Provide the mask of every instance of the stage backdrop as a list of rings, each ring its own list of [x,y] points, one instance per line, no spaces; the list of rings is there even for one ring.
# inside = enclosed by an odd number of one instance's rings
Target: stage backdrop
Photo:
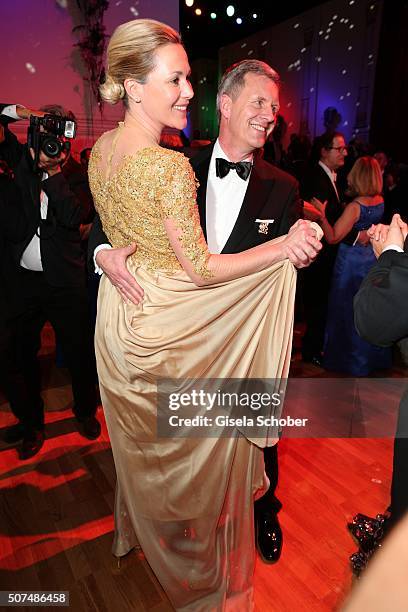
[[[0,102],[17,102],[29,107],[37,108],[45,104],[58,103],[73,111],[78,119],[79,131],[74,146],[74,152],[91,145],[100,133],[115,126],[117,121],[123,115],[122,104],[111,107],[105,103],[102,117],[90,94],[89,87],[82,77],[84,67],[75,44],[79,38],[71,31],[82,22],[77,0],[2,0],[0,7],[0,53],[1,61]],[[135,18],[153,18],[164,22],[179,30],[179,0],[111,0],[103,18],[107,35],[111,34],[117,25]],[[13,131],[24,139],[27,126],[26,121],[13,125]]]
[[[281,112],[288,124],[287,139],[292,132],[309,133],[312,137],[324,131],[323,118],[324,110],[328,107],[335,107],[342,116],[338,127],[349,139],[356,135],[368,140],[375,77],[378,58],[378,45],[382,11],[382,0],[332,0],[282,23],[264,30],[221,49],[219,54],[220,72],[236,61],[253,58],[266,61],[280,73],[282,81],[281,96]],[[215,106],[209,102],[214,96],[208,96],[207,88],[213,86],[214,74],[209,71],[200,75],[196,82],[196,108],[200,114],[200,126],[203,133],[211,133],[214,124]]]

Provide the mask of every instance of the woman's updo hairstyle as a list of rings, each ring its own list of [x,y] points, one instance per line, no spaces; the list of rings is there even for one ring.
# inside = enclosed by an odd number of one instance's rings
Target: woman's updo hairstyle
[[[131,21],[118,26],[112,35],[107,50],[107,61],[106,80],[100,87],[101,98],[111,104],[115,104],[122,99],[127,106],[127,98],[124,83],[127,78],[132,78],[141,83],[145,83],[148,75],[154,67],[154,54],[159,47],[170,43],[181,44],[181,39],[178,33],[169,26],[158,21],[147,19],[142,19]]]

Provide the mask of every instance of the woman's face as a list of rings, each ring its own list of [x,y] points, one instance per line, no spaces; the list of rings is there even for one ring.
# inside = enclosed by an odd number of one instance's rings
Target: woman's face
[[[155,54],[155,68],[148,74],[146,83],[141,86],[141,103],[146,119],[161,128],[165,126],[183,130],[187,124],[187,112],[189,101],[194,94],[189,78],[191,72],[186,52],[180,44],[170,43],[158,48]]]

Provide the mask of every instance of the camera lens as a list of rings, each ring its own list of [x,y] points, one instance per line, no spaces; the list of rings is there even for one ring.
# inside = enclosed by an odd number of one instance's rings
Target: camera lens
[[[45,155],[51,158],[58,157],[62,151],[62,147],[60,141],[56,138],[52,136],[47,136],[41,140],[41,148]]]

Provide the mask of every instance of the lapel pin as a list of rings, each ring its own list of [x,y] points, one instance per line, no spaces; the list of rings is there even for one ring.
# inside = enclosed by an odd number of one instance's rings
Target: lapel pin
[[[256,219],[256,223],[259,223],[258,233],[266,234],[267,236],[269,229],[269,224],[272,224],[274,221],[274,219]]]

